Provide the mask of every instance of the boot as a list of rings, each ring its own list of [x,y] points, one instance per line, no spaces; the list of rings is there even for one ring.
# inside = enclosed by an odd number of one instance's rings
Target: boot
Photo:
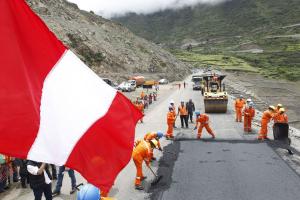
[[[135,185],[135,189],[138,190],[144,190],[143,186],[139,185]]]

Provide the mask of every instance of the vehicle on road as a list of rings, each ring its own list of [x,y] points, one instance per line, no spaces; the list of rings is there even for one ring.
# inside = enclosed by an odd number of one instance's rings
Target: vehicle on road
[[[191,80],[193,83],[193,90],[202,90],[203,82],[203,76],[201,75],[194,75],[193,77],[192,75],[192,80]]]
[[[207,113],[226,113],[227,111],[228,99],[228,95],[226,91],[225,92],[225,87],[224,83],[222,86],[222,82],[226,75],[222,75],[214,73],[208,73],[210,74],[205,74],[204,73],[203,78],[205,82],[203,90],[205,111]]]
[[[135,88],[128,82],[123,82],[118,86],[118,90],[121,90],[123,92],[130,92],[135,90]]]
[[[164,84],[168,84],[170,82],[166,79],[161,79],[160,81],[159,79],[159,84],[164,85]]]
[[[136,80],[129,80],[128,82],[135,91],[137,87],[137,83]]]

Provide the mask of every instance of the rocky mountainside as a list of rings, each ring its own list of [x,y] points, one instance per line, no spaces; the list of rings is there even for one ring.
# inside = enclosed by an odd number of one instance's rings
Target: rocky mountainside
[[[31,7],[44,21],[48,26],[58,37],[67,46],[71,49],[90,67],[98,74],[102,77],[107,77],[116,80],[126,79],[133,75],[143,74],[148,78],[167,78],[170,80],[177,80],[181,79],[189,73],[189,67],[185,64],[179,61],[172,55],[158,46],[135,35],[126,28],[119,24],[105,19],[90,12],[83,11],[78,8],[76,4],[70,3],[64,0],[26,0]]]

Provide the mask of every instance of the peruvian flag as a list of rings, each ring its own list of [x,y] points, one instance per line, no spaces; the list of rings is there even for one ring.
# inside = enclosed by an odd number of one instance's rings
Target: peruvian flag
[[[130,159],[133,146],[135,127],[138,120],[142,115],[131,103],[128,99],[107,84],[94,73],[73,53],[59,41],[38,16],[34,14],[24,0],[0,0],[0,152],[14,157],[25,158],[36,161],[55,164],[59,166],[64,165],[78,171],[91,183],[99,187],[106,192],[110,189],[117,175],[126,165]]]

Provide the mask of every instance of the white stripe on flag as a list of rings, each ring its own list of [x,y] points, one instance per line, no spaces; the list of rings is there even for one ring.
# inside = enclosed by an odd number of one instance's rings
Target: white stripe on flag
[[[28,159],[55,164],[60,166],[65,164],[74,147],[79,140],[85,133],[95,122],[106,114],[116,94],[116,90],[110,87],[91,70],[72,52],[68,49],[45,79],[42,93],[40,117],[40,125],[37,137],[28,154]]]

